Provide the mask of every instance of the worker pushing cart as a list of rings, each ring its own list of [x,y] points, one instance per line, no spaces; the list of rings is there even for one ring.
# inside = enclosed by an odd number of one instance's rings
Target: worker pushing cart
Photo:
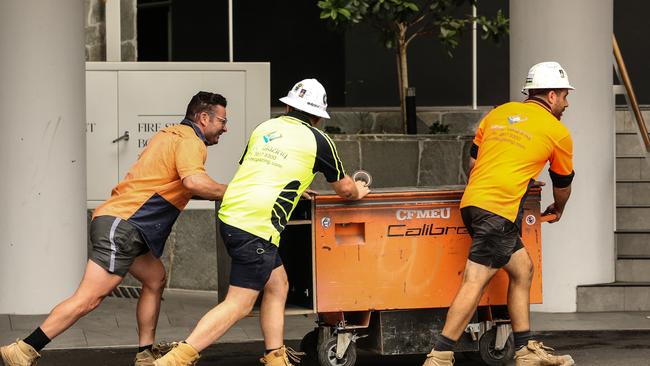
[[[240,167],[228,187],[219,211],[220,233],[232,261],[229,287],[225,300],[204,315],[187,339],[155,362],[156,366],[192,366],[199,358],[199,353],[219,338],[236,322],[250,313],[260,292],[264,290],[260,311],[260,321],[266,350],[260,362],[269,365],[289,365],[298,360],[299,354],[284,346],[283,334],[285,305],[288,289],[287,275],[278,251],[281,235],[295,207],[317,172],[321,172],[339,196],[348,200],[362,199],[370,191],[365,183],[353,180],[346,175],[334,144],[328,136],[314,127],[323,118],[329,118],[325,89],[316,79],[305,79],[295,85],[281,101],[287,105],[286,115],[263,122],[253,131],[240,162]]]
[[[433,349],[427,356],[423,366],[449,366],[454,364],[453,350],[474,313],[486,286],[499,269],[503,268],[509,276],[508,307],[515,344],[515,362],[517,366],[550,365],[573,365],[574,361],[569,355],[560,356],[552,355],[549,348],[532,338],[529,316],[530,292],[533,275],[533,265],[520,237],[523,214],[523,203],[528,190],[536,184],[535,179],[548,161],[550,165],[549,171],[553,186],[554,203],[545,210],[543,215],[556,215],[550,222],[559,222],[571,192],[571,185],[574,175],[572,159],[572,141],[569,131],[560,121],[563,111],[568,107],[567,96],[572,87],[565,71],[557,62],[543,62],[533,66],[529,72],[522,92],[528,92],[528,98],[523,102],[511,102],[495,108],[480,123],[471,149],[469,181],[460,204],[462,219],[473,239],[460,288],[449,310],[442,332],[435,337]]]

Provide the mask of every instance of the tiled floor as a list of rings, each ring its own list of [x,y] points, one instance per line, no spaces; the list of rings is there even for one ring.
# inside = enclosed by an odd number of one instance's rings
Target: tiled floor
[[[78,322],[70,329],[55,339],[47,348],[52,349],[69,348],[135,346],[137,342],[137,336],[135,316],[136,300],[130,299],[107,298],[96,310]],[[532,313],[532,327],[534,331],[557,332],[598,330],[602,331],[621,330],[650,330],[650,312],[614,312],[610,313]],[[175,341],[184,339],[203,315],[217,303],[215,293],[174,290],[167,290],[162,305],[157,334],[158,341]],[[26,336],[45,319],[46,315],[12,315],[0,314],[0,344],[4,344]],[[223,336],[217,343],[236,343],[262,340],[258,317],[254,315],[240,321]],[[285,318],[285,339],[290,340],[299,340],[315,326],[315,314],[309,315],[290,315]]]
[[[109,297],[94,311],[78,321],[75,325],[55,339],[47,348],[52,349],[70,348],[136,346],[137,340],[136,319],[135,314],[137,299],[121,299]],[[166,290],[158,324],[157,337],[159,341],[177,341],[185,338],[203,315],[216,304],[216,294],[208,292]],[[47,315],[14,315],[0,314],[0,344],[6,344],[18,338],[23,338],[41,324]],[[251,316],[240,321],[223,336],[217,343],[236,343],[262,340],[258,316]],[[286,316],[285,324],[285,339],[300,339],[315,326],[315,315],[301,315]]]

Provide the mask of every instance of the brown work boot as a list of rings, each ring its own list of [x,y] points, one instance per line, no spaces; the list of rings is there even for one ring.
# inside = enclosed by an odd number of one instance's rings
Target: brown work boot
[[[154,361],[153,366],[191,366],[196,365],[200,357],[199,353],[190,345],[186,343],[175,343],[170,351],[166,354],[160,358]]]
[[[516,366],[550,366],[554,365],[561,366],[570,366],[575,364],[575,363],[570,355],[553,355],[547,351],[553,351],[553,349],[545,346],[540,342],[529,340],[527,345],[516,351],[514,358]]]
[[[152,366],[154,365],[154,361],[158,358],[152,350],[147,349],[143,351],[136,354],[134,362],[134,366]]]
[[[16,340],[16,342],[6,346],[0,347],[0,353],[4,366],[32,366],[36,365],[38,360],[41,356],[33,347],[21,340]]]
[[[267,354],[260,359],[260,362],[263,364],[273,366],[293,366],[292,361],[296,363],[300,363],[300,357],[306,354],[303,352],[298,352],[294,350],[283,345],[282,347]]]
[[[438,351],[432,350],[427,356],[423,366],[453,366],[455,361],[454,358],[454,351]]]

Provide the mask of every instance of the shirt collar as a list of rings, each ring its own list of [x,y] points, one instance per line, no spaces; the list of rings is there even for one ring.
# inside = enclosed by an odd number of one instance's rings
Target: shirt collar
[[[306,124],[310,126],[311,126],[310,119],[308,114],[298,110],[294,110],[289,112],[285,116],[290,117],[297,119]]]
[[[191,120],[187,118],[186,118],[182,120],[180,124],[192,127],[192,128],[198,137],[203,141],[205,145],[208,145],[208,142],[204,135],[197,125]]]
[[[552,114],[552,110],[550,105],[543,99],[536,97],[532,96],[534,97],[530,97],[523,102],[526,103],[531,103],[539,105],[545,109],[550,113]]]

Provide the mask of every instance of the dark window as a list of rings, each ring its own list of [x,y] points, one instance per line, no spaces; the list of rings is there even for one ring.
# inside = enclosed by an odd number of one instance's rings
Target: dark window
[[[228,0],[138,0],[137,26],[138,30],[138,61],[228,61],[229,57],[228,46]]]

